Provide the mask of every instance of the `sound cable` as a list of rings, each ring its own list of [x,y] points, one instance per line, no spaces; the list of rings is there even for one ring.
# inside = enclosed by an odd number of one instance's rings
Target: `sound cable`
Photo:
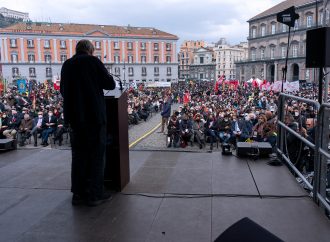
[[[204,198],[217,198],[215,197],[224,198],[257,198],[261,199],[266,198],[273,199],[298,198],[310,198],[310,195],[306,194],[307,195],[263,195],[259,193],[259,191],[258,190],[259,195],[237,194],[194,194],[172,193],[163,193],[159,194],[143,193],[131,193],[121,192],[118,194],[125,196],[138,196],[150,198],[181,198],[185,199]]]

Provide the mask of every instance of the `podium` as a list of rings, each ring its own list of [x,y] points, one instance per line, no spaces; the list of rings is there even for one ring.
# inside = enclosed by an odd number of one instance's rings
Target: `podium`
[[[104,185],[109,189],[117,191],[122,191],[124,187],[128,184],[130,178],[129,165],[129,155],[128,132],[128,124],[127,101],[127,92],[125,89],[121,91],[118,87],[112,91],[104,90],[104,94],[106,106],[107,120],[107,134],[106,157],[106,162],[104,178]]]

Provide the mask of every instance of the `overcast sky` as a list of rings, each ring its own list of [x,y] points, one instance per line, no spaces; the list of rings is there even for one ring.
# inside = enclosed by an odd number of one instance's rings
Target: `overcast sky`
[[[235,44],[245,40],[248,35],[248,25],[246,21],[261,12],[283,1],[284,0],[203,0],[199,1],[195,0],[1,0],[0,7],[4,7],[29,13],[32,21],[49,21],[54,22],[104,24],[126,26],[153,27],[177,35],[180,43],[184,40],[205,40],[210,43],[215,42],[222,37],[226,37],[231,44]]]

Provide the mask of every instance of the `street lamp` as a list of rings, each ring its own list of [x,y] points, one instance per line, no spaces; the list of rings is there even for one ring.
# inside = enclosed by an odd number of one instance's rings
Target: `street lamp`
[[[123,70],[124,78],[123,82],[124,80],[124,85],[126,88],[126,71],[125,62],[125,58],[124,61],[124,65]]]

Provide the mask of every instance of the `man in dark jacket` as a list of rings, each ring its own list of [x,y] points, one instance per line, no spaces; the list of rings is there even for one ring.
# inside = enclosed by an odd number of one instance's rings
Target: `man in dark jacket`
[[[167,96],[164,101],[165,101],[163,108],[163,111],[161,112],[162,120],[161,131],[159,132],[163,133],[164,131],[165,123],[167,127],[169,116],[170,118],[171,112],[171,102],[170,104],[169,99]]]
[[[76,54],[71,58],[64,62],[61,72],[61,79],[60,90],[64,100],[64,118],[66,123],[70,124],[71,129],[72,163],[72,171],[71,175],[72,181],[72,185],[71,190],[73,194],[72,204],[77,205],[85,203],[90,206],[96,206],[100,204],[111,197],[110,193],[104,191],[103,185],[104,181],[105,154],[106,140],[106,110],[103,89],[112,90],[115,88],[115,82],[113,78],[99,59],[93,55],[94,47],[90,41],[86,40],[81,40],[77,43],[76,50]]]

